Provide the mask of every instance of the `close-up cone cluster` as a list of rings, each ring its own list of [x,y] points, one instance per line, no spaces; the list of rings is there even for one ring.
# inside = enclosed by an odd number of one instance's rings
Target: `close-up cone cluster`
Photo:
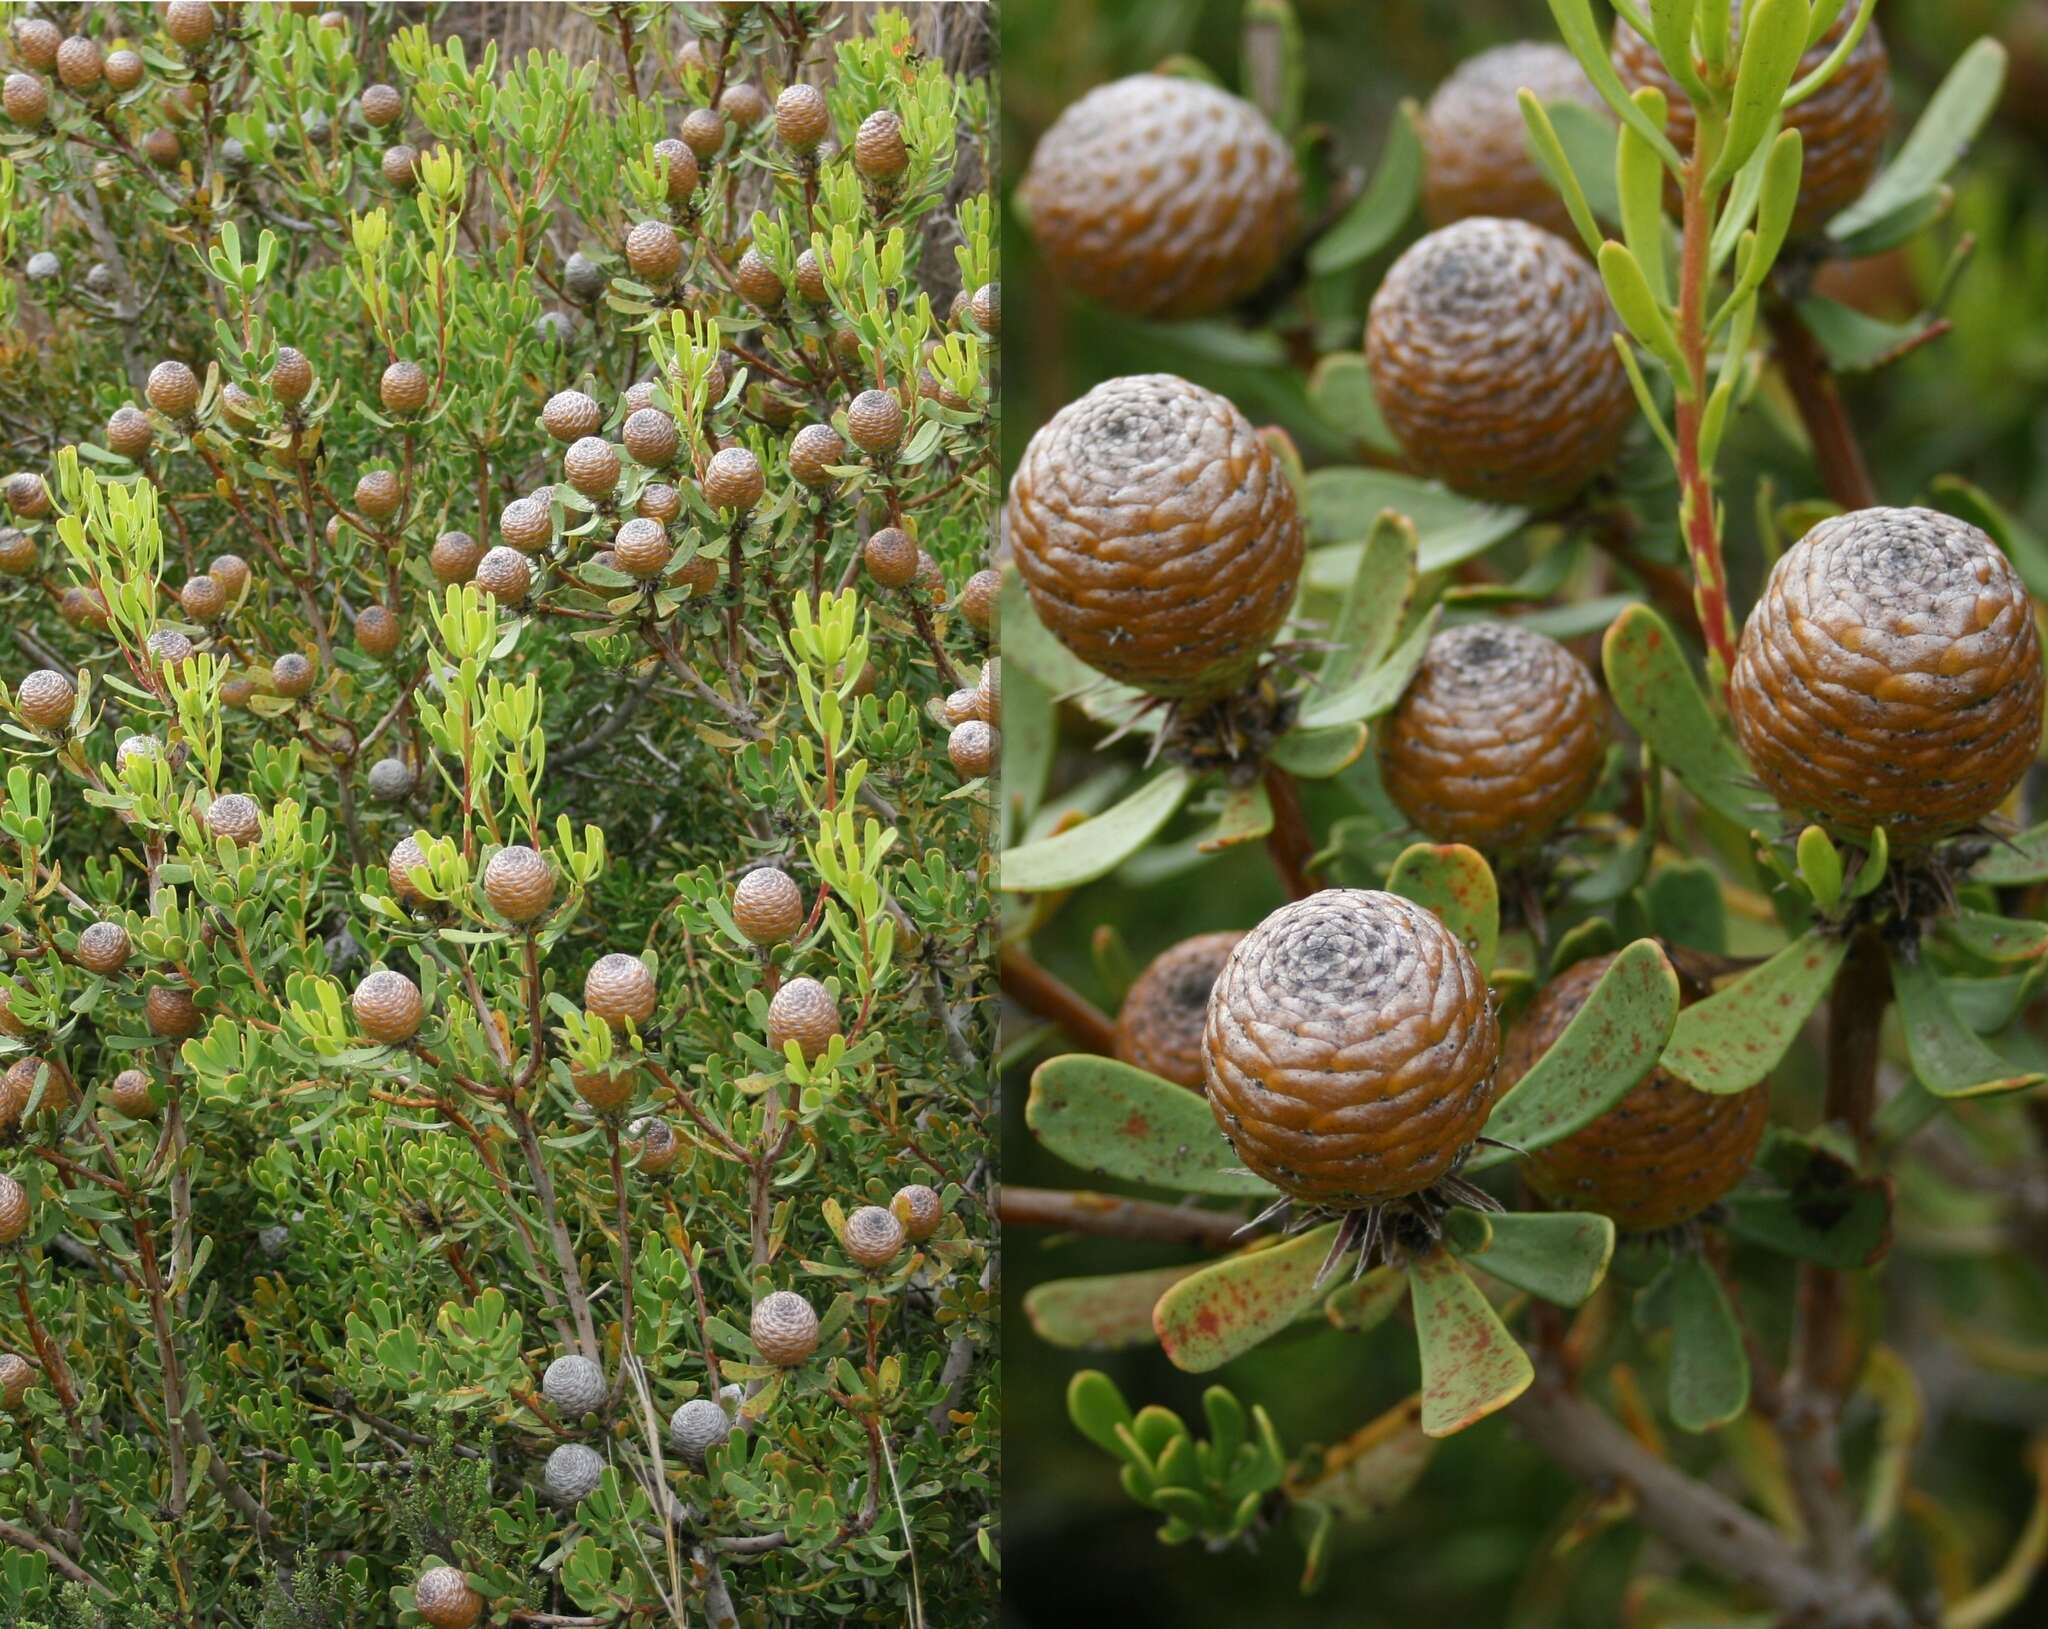
[[[2048,1180],[2044,678],[2043,354],[2048,16],[2029,0],[1956,8],[1870,0],[1439,0],[1347,11],[1286,0],[1110,7],[1011,0],[1005,404],[998,957],[1005,1020],[1006,1614],[1021,1629],[1458,1623],[1484,1629],[1803,1625],[1810,1629],[1999,1629],[2046,1620],[2048,1257],[2035,1200]]]

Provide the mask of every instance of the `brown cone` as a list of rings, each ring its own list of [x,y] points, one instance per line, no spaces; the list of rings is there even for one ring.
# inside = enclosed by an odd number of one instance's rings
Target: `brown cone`
[[[1612,339],[1618,329],[1599,275],[1580,252],[1552,233],[1516,220],[1476,217],[1430,233],[1398,258],[1371,302],[1365,347],[1380,408],[1415,469],[1473,497],[1542,507],[1567,500],[1611,461],[1638,409]]]
[[[1055,275],[1081,292],[1119,311],[1147,317],[1184,318],[1215,313],[1252,293],[1267,281],[1292,247],[1298,225],[1299,175],[1287,144],[1252,105],[1219,88],[1186,78],[1141,73],[1098,87],[1067,108],[1040,140],[1019,190],[1037,244]]]
[[[1511,854],[1545,837],[1583,804],[1600,776],[1607,738],[1605,703],[1584,664],[1555,640],[1514,625],[1488,622],[1462,625],[1433,636],[1417,673],[1379,736],[1381,776],[1389,797],[1419,830],[1435,841],[1468,844],[1489,854]]]
[[[1306,546],[1295,490],[1278,457],[1230,401],[1170,374],[1149,374],[1110,380],[1063,409],[1031,439],[1011,485],[1003,524],[1036,611],[1049,630],[1073,653],[1109,676],[1161,695],[1216,696],[1241,684],[1287,618]]]
[[[1735,1095],[1701,1093],[1658,1067],[1605,1115],[1568,1137],[1531,1153],[1523,1167],[1531,1188],[1556,1207],[1607,1214],[1623,1231],[1640,1232],[1670,1227],[1705,1210],[1740,1182],[1759,1146],[1769,1118],[1769,1089],[1760,1086]],[[1510,1090],[1558,1039],[1614,958],[1610,955],[1576,962],[1543,990],[1509,1035],[1501,1060],[1502,1091]]]
[[[1242,1164],[1294,1199],[1340,1209],[1359,1208],[1419,1192],[1452,1170],[1481,1129],[1497,1097],[1498,1027],[1483,975],[1464,948],[1432,912],[1392,893],[1347,889],[1321,892],[1269,915],[1234,949],[1212,992],[1205,1041],[1210,1107]]]
[[[1205,1088],[1203,1036],[1211,990],[1231,950],[1245,936],[1240,932],[1216,932],[1185,939],[1155,957],[1131,984],[1117,1016],[1116,1055],[1121,1061],[1198,1092]]]
[[[1842,834],[1863,835],[1883,824],[1893,844],[1928,843],[1988,817],[2025,774],[2040,744],[2043,715],[2041,655],[2031,602],[2023,584],[1992,540],[1971,524],[1924,509],[1877,509],[1826,519],[1779,560],[1744,628],[1727,695],[1735,732],[1766,790],[1785,808]]]
[[[1539,169],[1529,151],[1526,125],[1517,99],[1520,89],[1529,88],[1543,103],[1577,102],[1605,113],[1605,105],[1568,49],[1552,43],[1516,42],[1483,51],[1463,62],[1435,91],[1419,124],[1426,159],[1422,201],[1428,222],[1438,228],[1477,215],[1521,219],[1576,242],[1575,229],[1558,191]]]

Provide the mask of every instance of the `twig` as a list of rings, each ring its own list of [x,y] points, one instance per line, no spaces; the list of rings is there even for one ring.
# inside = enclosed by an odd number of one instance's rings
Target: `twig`
[[[1295,780],[1288,772],[1274,765],[1267,765],[1264,782],[1272,810],[1274,824],[1265,841],[1270,855],[1291,900],[1305,899],[1318,890],[1309,872],[1316,848]]]
[[[1116,1032],[1112,1021],[1097,1007],[1039,964],[1021,947],[1006,944],[999,952],[1000,984],[1005,993],[1029,1011],[1060,1025],[1076,1044],[1089,1051],[1107,1056],[1116,1053]]]
[[[1642,1524],[1691,1560],[1764,1596],[1784,1621],[1809,1629],[1904,1629],[1911,1619],[1892,1591],[1874,1582],[1829,1576],[1803,1559],[1774,1528],[1717,1490],[1689,1476],[1651,1452],[1613,1420],[1565,1388],[1554,1357],[1540,1358],[1537,1379],[1509,1411],[1524,1433],[1562,1467],[1597,1492],[1628,1489]]]
[[[1778,361],[1812,445],[1822,482],[1830,498],[1846,510],[1859,510],[1877,506],[1879,499],[1864,453],[1843,403],[1826,355],[1794,305],[1776,294],[1766,302],[1766,316],[1775,342]]]
[[[1004,1225],[1032,1226],[1131,1240],[1183,1244],[1208,1249],[1227,1249],[1246,1222],[1242,1213],[1209,1211],[1088,1191],[1055,1190],[1004,1184],[998,1190],[998,1217]]]

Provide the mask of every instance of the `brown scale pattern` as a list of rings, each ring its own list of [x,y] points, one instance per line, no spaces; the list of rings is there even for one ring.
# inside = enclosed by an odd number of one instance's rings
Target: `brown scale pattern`
[[[1329,889],[1272,913],[1236,946],[1212,992],[1205,1041],[1210,1105],[1244,1165],[1295,1200],[1342,1209],[1355,1209],[1420,1192],[1451,1170],[1481,1130],[1495,1100],[1499,1031],[1486,983],[1475,962],[1433,913],[1395,894]]]
[[[1033,437],[1013,478],[1005,513],[1006,534],[1040,620],[1074,654],[1111,677],[1161,695],[1218,695],[1240,684],[1286,619],[1296,588],[1306,545],[1294,488],[1277,456],[1230,401],[1168,373],[1108,380],[1059,412]]]
[[[1371,302],[1365,349],[1384,417],[1417,470],[1474,497],[1543,507],[1568,499],[1612,459],[1637,411],[1613,338],[1618,328],[1599,276],[1582,254],[1562,239],[1524,221],[1477,217],[1431,232],[1398,258]]]
[[[1893,114],[1888,55],[1879,27],[1873,21],[1831,82],[1790,110],[1786,124],[1801,131],[1803,164],[1800,200],[1793,218],[1794,233],[1810,232],[1863,194],[1880,165]],[[1666,71],[1654,46],[1625,24],[1615,26],[1611,59],[1622,81],[1631,91],[1652,84],[1664,92],[1671,107],[1666,132],[1681,153],[1690,153],[1695,129],[1692,105]],[[1850,3],[1825,36],[1802,58],[1794,77],[1800,79],[1818,67],[1838,44],[1858,8]],[[1667,205],[1677,212],[1679,195],[1675,181],[1667,189]]]
[[[1599,778],[1607,737],[1604,701],[1584,664],[1555,640],[1515,625],[1488,622],[1462,625],[1434,635],[1419,669],[1379,738],[1382,781],[1395,804],[1419,830],[1435,841],[1468,844],[1490,854],[1510,854],[1541,840],[1581,806]]]
[[[1783,807],[1842,833],[1860,835],[1882,823],[1894,845],[1935,841],[1988,817],[2025,774],[2039,747],[2043,714],[2041,654],[2032,606],[2023,584],[1992,540],[1974,525],[1928,510],[1878,508],[1826,519],[1781,558],[1743,630],[1727,696],[1736,734],[1765,788]]]
[[[1425,152],[1424,211],[1430,225],[1440,227],[1477,215],[1522,219],[1576,242],[1575,230],[1559,194],[1531,158],[1517,93],[1527,87],[1544,103],[1577,102],[1604,112],[1605,105],[1570,52],[1560,45],[1519,41],[1483,51],[1462,63],[1434,92],[1419,126]]]
[[[1240,932],[1218,932],[1191,937],[1172,946],[1151,961],[1130,986],[1117,1016],[1116,1056],[1124,1062],[1197,1092],[1205,1085],[1203,1037],[1211,991],[1231,950],[1245,936]]]
[[[1622,1231],[1641,1232],[1671,1227],[1700,1213],[1736,1186],[1752,1162],[1770,1118],[1767,1086],[1732,1095],[1700,1093],[1659,1067],[1604,1115],[1567,1138],[1531,1153],[1523,1166],[1531,1188],[1552,1205],[1608,1215]],[[1576,962],[1545,988],[1507,1038],[1501,1067],[1502,1091],[1511,1089],[1560,1036],[1614,958],[1610,955]]]
[[[1260,288],[1288,254],[1299,224],[1299,177],[1288,145],[1253,106],[1217,87],[1184,78],[1140,73],[1096,88],[1068,107],[1041,138],[1020,188],[1034,238],[1055,275],[1082,293],[1126,314],[1175,319],[1215,313]]]

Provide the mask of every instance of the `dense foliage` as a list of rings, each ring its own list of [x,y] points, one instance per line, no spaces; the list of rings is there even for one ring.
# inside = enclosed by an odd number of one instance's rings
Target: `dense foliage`
[[[1012,8],[1013,326],[1008,543],[1003,985],[1041,1024],[1014,1037],[1004,1221],[1050,1234],[1009,1283],[1027,1364],[1012,1366],[1011,1597],[1021,1622],[1072,1621],[1037,1560],[1117,1558],[1114,1621],[1311,1623],[1992,1625],[2038,1617],[2043,1552],[2038,977],[2042,831],[2024,830],[2041,742],[2039,356],[2048,308],[2019,271],[2041,253],[2038,8],[1671,0],[1390,7],[1372,31],[1327,7],[1250,4],[1122,10],[1067,73],[1052,73],[1050,8]],[[1254,172],[1294,236],[1213,276],[1217,237],[1175,234]],[[1251,437],[1293,468],[1305,549],[1292,614],[1277,636],[1251,608],[1294,552]],[[1192,560],[1224,533],[1247,559],[1242,596],[1195,623]],[[1244,162],[1202,168],[1199,133],[1251,120]],[[1128,231],[1097,233],[1071,178],[1094,169]],[[1131,518],[1088,483],[1145,482]],[[1143,291],[1194,285],[1205,297],[1145,310]],[[1177,505],[1223,467],[1228,502]],[[1187,194],[1146,184],[1160,150]],[[1099,632],[1121,593],[1129,637]]]
[[[0,593],[8,634],[0,824],[1,1278],[0,1606],[17,1625],[972,1623],[989,1615],[996,1429],[984,858],[996,688],[983,560],[991,518],[995,328],[986,32],[974,18],[800,4],[517,8],[538,49],[396,21],[394,8],[176,4],[11,7],[0,163],[0,412],[10,460]]]

